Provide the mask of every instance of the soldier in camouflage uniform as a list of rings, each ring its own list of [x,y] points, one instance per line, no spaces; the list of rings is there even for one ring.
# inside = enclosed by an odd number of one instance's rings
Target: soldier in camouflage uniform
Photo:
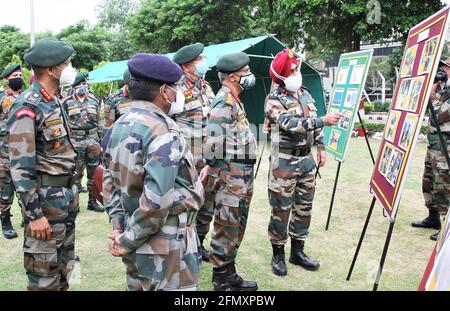
[[[22,213],[25,225],[24,232],[24,264],[28,280],[28,290],[68,290],[70,274],[74,266],[75,222],[78,211],[78,195],[74,180],[74,173],[77,155],[70,141],[68,120],[60,101],[59,86],[70,85],[74,82],[76,74],[68,59],[74,50],[71,45],[52,39],[44,39],[37,42],[26,53],[24,58],[31,66],[37,77],[32,86],[19,96],[14,103],[8,120],[10,165],[12,178],[17,193],[23,206]]]
[[[183,76],[179,82],[179,87],[185,96],[184,111],[173,116],[181,130],[185,139],[189,146],[193,154],[197,172],[200,174],[205,165],[205,161],[203,155],[203,150],[204,130],[207,124],[207,119],[211,103],[215,96],[209,83],[203,78],[208,69],[203,53],[204,45],[200,43],[185,46],[176,52],[172,60],[181,66],[183,72]],[[200,210],[197,217],[197,231],[200,239],[202,251],[202,260],[209,261],[208,254],[203,245],[205,237],[209,231],[211,221],[214,214],[214,190],[210,186],[216,184],[217,172],[211,171],[209,175],[200,177],[205,189],[205,203]]]
[[[129,112],[117,120],[102,142],[105,147],[104,161],[105,167],[103,188],[105,204],[113,227],[113,233],[111,237],[110,250],[113,255],[121,257],[126,267],[128,290],[195,290],[199,282],[201,258],[195,223],[196,214],[203,203],[203,188],[195,168],[192,154],[177,124],[168,116],[182,111],[184,103],[183,93],[176,90],[176,83],[181,77],[181,68],[165,56],[152,54],[137,54],[127,63],[133,78],[128,86],[132,100]]]
[[[289,261],[306,269],[314,271],[319,269],[320,263],[311,259],[304,253],[304,244],[309,232],[311,217],[312,204],[315,190],[315,180],[316,164],[310,149],[314,142],[319,149],[317,159],[320,167],[325,164],[326,156],[324,149],[322,126],[327,125],[334,125],[340,118],[339,113],[333,113],[324,117],[318,118],[314,100],[308,90],[302,86],[302,77],[300,71],[301,61],[295,57],[292,51],[286,49],[276,55],[271,65],[270,74],[274,83],[279,86],[267,97],[265,104],[265,114],[272,132],[272,142],[268,183],[269,201],[272,208],[268,231],[270,241],[273,249],[272,268],[273,273],[277,275],[287,275],[287,270],[285,262],[284,246],[288,239],[288,227],[291,240],[291,253]]]
[[[254,86],[255,78],[248,65],[250,60],[247,54],[241,52],[226,55],[220,58],[216,65],[222,86],[212,104],[207,127],[204,154],[208,165],[205,169],[207,174],[209,169],[219,172],[217,190],[215,201],[214,228],[212,233],[210,261],[214,266],[212,279],[215,290],[238,290],[253,291],[258,289],[255,281],[247,281],[237,274],[235,267],[235,260],[245,232],[251,199],[253,194],[253,187],[254,165],[256,161],[256,140],[251,130],[245,113],[244,106],[239,97],[241,92]]]
[[[104,102],[103,109],[103,117],[104,119],[103,130],[106,134],[106,132],[118,118],[126,113],[130,107],[131,99],[128,92],[128,85],[131,77],[127,68],[124,73],[123,77],[124,85],[119,91],[107,97]]]
[[[1,214],[0,216],[3,235],[8,239],[12,239],[17,237],[17,234],[12,225],[10,219],[11,215],[10,210],[13,202],[14,194],[14,188],[9,167],[10,167],[8,149],[7,121],[11,107],[16,98],[19,96],[24,83],[21,71],[21,66],[17,64],[13,64],[5,69],[1,75],[0,79],[4,79],[6,86],[7,86],[4,94],[0,96],[0,210]]]
[[[101,133],[100,130],[100,104],[93,94],[89,92],[88,86],[86,80],[88,72],[77,73],[76,81],[72,87],[72,95],[65,100],[63,105],[68,115],[72,136],[71,135],[72,142],[78,154],[76,171],[77,173],[77,179],[76,184],[79,190],[82,188],[81,184],[85,167],[87,167],[87,178],[88,204],[87,209],[93,211],[100,212],[104,212],[104,208],[98,205],[93,194],[93,182],[92,177],[96,167],[100,164],[101,150],[99,141]]]
[[[412,227],[425,228],[431,228],[439,230],[441,229],[440,215],[446,215],[450,201],[450,173],[447,162],[442,150],[440,141],[436,127],[430,115],[429,120],[429,127],[427,151],[425,159],[425,165],[422,183],[422,187],[425,201],[425,205],[428,209],[429,215],[425,219],[412,222]],[[446,83],[450,74],[450,58],[446,61],[441,61],[438,73],[444,73],[446,77],[445,81],[438,81],[432,86],[431,99],[439,124],[440,129],[447,144],[447,149],[443,152],[450,152],[450,93]],[[437,240],[438,232],[429,237],[433,240]]]

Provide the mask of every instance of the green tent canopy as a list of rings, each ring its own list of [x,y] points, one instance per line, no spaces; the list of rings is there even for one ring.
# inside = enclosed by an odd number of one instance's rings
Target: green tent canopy
[[[208,65],[211,69],[206,73],[206,80],[212,85],[215,92],[217,92],[220,86],[215,66],[219,58],[223,55],[230,53],[243,51],[249,55],[251,60],[250,64],[250,68],[257,78],[256,85],[254,88],[243,93],[242,98],[250,122],[254,124],[262,124],[264,121],[264,110],[263,108],[266,95],[270,92],[272,81],[269,74],[270,63],[277,53],[285,49],[285,45],[272,35],[267,35],[258,37],[219,44],[207,46],[204,50],[204,54]],[[312,95],[315,100],[319,116],[325,115],[325,99],[323,90],[322,79],[318,71],[306,62],[302,62],[301,70],[303,77],[303,84],[311,90]],[[94,83],[109,82],[117,80],[122,80],[123,73],[127,67],[127,61],[118,61],[109,63],[89,73],[90,83]],[[172,59],[174,52],[166,55]]]

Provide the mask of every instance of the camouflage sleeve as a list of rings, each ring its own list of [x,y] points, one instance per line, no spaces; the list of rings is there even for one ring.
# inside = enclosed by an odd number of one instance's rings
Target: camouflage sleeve
[[[120,198],[120,193],[114,185],[112,181],[112,177],[109,170],[106,167],[103,174],[103,191],[104,207],[108,214],[110,222],[113,227],[113,231],[118,229],[124,231],[125,227],[125,220],[126,212],[121,203]]]
[[[114,98],[106,98],[104,102],[103,109],[103,119],[104,117],[103,124],[103,130],[104,132],[110,128],[115,121],[115,119]]]
[[[36,176],[36,168],[37,164],[36,159],[36,131],[35,127],[36,113],[34,106],[22,103],[13,106],[8,120],[9,144],[10,170],[16,192],[25,209],[27,217],[31,220],[41,219],[44,215],[40,206],[39,197],[37,191],[38,186]]]
[[[210,112],[208,121],[206,129],[206,137],[204,141],[204,152],[206,163],[207,165],[212,166],[215,164],[216,156],[223,157],[225,151],[226,137],[225,138],[227,125],[232,124],[232,118],[233,108],[232,104],[225,103],[224,99],[217,99],[223,101],[223,103],[214,104],[214,105]]]
[[[322,129],[323,128],[319,128],[314,130],[314,141],[317,146],[317,150],[320,151],[324,151],[325,149],[324,140],[323,142],[324,137],[324,133]]]
[[[294,133],[299,133],[306,134],[306,132],[315,130],[324,127],[324,122],[322,117],[316,118],[308,118],[296,116],[291,115],[287,109],[277,100],[273,99],[267,99],[265,106],[265,113],[267,118],[272,122],[278,125],[282,129],[287,132]]]
[[[450,103],[447,101],[443,103],[439,110],[437,117],[439,124],[443,124],[450,121]]]
[[[131,252],[140,246],[151,236],[158,232],[165,224],[175,198],[175,181],[178,174],[179,166],[182,165],[180,137],[173,133],[169,132],[159,136],[152,141],[148,149],[144,170],[145,170],[144,187],[143,193],[139,201],[139,207],[131,216],[128,221],[128,225],[125,231],[120,238],[120,243],[126,250]]]

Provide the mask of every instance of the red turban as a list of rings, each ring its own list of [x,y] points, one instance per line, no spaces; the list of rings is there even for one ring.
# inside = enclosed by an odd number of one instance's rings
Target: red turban
[[[300,64],[300,60],[296,58],[293,52],[289,49],[285,49],[277,54],[271,64],[270,75],[274,83],[278,84],[282,84],[284,78],[288,77],[291,73],[292,68],[292,64],[298,65]]]

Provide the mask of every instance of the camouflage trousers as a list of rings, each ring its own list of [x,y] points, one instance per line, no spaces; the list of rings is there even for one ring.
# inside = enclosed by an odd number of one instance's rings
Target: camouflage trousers
[[[276,156],[272,153],[270,160],[268,187],[269,202],[271,206],[271,215],[268,230],[269,241],[273,244],[284,245],[288,239],[288,226],[290,239],[300,240],[304,240],[308,237],[311,218],[312,204],[315,192],[315,177],[316,165],[314,160],[312,154],[305,157],[296,157],[280,153]]]
[[[87,182],[87,187],[88,191],[91,191],[93,187],[93,175],[97,167],[100,163],[101,157],[101,147],[99,143],[98,135],[91,135],[93,136],[77,137],[78,136],[73,137],[73,144],[75,149],[78,153],[76,164],[76,180],[77,185],[80,185],[83,177],[85,168],[86,168],[88,181]]]
[[[11,176],[10,171],[10,165],[9,160],[8,149],[6,143],[0,141],[0,212],[8,212],[13,204],[14,192],[14,187]]]
[[[444,215],[447,213],[450,202],[450,172],[445,157],[441,151],[439,142],[431,141],[428,147],[425,159],[425,165],[422,182],[422,188],[426,207],[432,212],[438,212]]]
[[[28,279],[28,284],[27,289],[31,291],[64,291],[68,290],[70,277],[76,263],[75,258],[75,222],[79,209],[79,201],[77,188],[75,185],[71,188],[51,187],[43,187],[38,190],[40,205],[52,228],[52,235],[50,240],[38,240],[31,236],[31,232],[29,221],[25,215],[25,211],[22,211],[25,222],[23,251],[24,253],[24,265]]]
[[[239,247],[243,239],[246,228],[250,204],[253,195],[254,177],[254,165],[250,164],[232,163],[223,163],[221,160],[219,175],[219,186],[215,198],[214,223],[211,244],[210,262],[216,267],[221,267],[235,261]]]
[[[157,234],[153,236],[137,249],[133,252],[123,257],[122,260],[126,268],[126,273],[127,289],[130,291],[149,291],[196,290],[199,281],[200,273],[201,255],[199,251],[199,242],[195,226],[195,224],[187,226],[187,213],[184,212],[176,216],[169,216],[164,227],[161,228]]]
[[[203,183],[203,185],[205,192],[205,200],[204,204],[200,209],[197,216],[197,232],[200,238],[204,238],[208,233],[210,229],[210,224],[212,221],[214,215],[215,199],[219,181],[218,176],[218,171],[219,171],[216,167],[212,167],[207,178]]]

